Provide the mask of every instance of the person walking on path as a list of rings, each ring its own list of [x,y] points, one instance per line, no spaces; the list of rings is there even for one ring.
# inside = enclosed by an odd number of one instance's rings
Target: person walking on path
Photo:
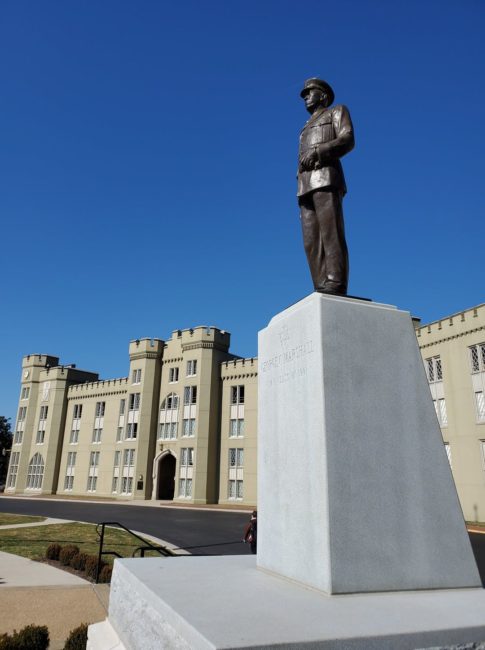
[[[250,543],[251,551],[254,555],[257,551],[257,511],[253,511],[250,520],[247,525],[245,529],[243,541]]]

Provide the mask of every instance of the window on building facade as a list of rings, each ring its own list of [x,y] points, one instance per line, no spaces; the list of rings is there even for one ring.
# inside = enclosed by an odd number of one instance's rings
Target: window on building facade
[[[161,406],[161,410],[177,410],[178,408],[179,400],[178,396],[174,393],[171,393],[164,399]]]
[[[119,485],[120,468],[121,456],[121,450],[116,450],[114,456],[113,470],[112,485],[112,492],[115,493],[118,491]]]
[[[230,421],[229,436],[232,437],[244,437],[244,419],[231,419]]]
[[[180,465],[179,488],[179,497],[186,498],[191,498],[192,496],[193,473],[194,459],[194,448],[181,448],[180,453]]]
[[[449,443],[444,443],[445,448],[450,468],[452,467],[452,463],[451,448]]]
[[[140,384],[141,382],[142,369],[134,369],[132,375],[132,384]]]
[[[97,444],[101,443],[101,439],[104,425],[104,418],[106,402],[102,402],[97,402],[95,409],[95,420],[93,428],[92,442]]]
[[[66,472],[64,484],[64,491],[72,491],[73,487],[74,478],[75,472],[75,466],[76,462],[77,452],[68,452],[67,459],[66,468]]]
[[[475,400],[476,406],[477,418],[479,422],[485,422],[485,397],[483,391],[476,391],[475,394]]]
[[[129,409],[130,411],[134,411],[139,410],[141,394],[139,393],[133,393],[129,395]]]
[[[229,469],[228,484],[228,498],[232,500],[243,499],[243,479],[244,457],[244,448],[230,448],[228,462]]]
[[[184,389],[184,405],[187,405],[196,404],[197,400],[197,386],[186,386]]]
[[[179,378],[179,368],[177,367],[171,367],[169,370],[169,383],[174,383],[178,382]]]
[[[73,408],[73,419],[71,427],[70,438],[70,444],[77,444],[79,440],[79,433],[81,421],[82,413],[82,404],[75,404]]]
[[[90,454],[89,468],[88,472],[87,491],[90,492],[95,492],[97,487],[100,452],[98,451],[91,451]]]
[[[196,376],[197,372],[197,360],[189,360],[187,361],[186,370],[186,375],[187,377]]]
[[[48,412],[48,406],[41,406],[40,412],[39,423],[36,438],[36,444],[43,444],[45,437],[46,423]]]
[[[475,401],[477,423],[485,422],[485,343],[472,345],[469,349],[470,360],[472,376],[471,378]]]
[[[177,435],[178,421],[178,413],[179,397],[174,393],[170,393],[163,401],[160,410],[158,439],[176,439]]]
[[[173,422],[161,422],[159,425],[159,432],[158,439],[177,439],[177,427],[178,423],[175,421]]]
[[[123,452],[123,463],[121,481],[121,494],[132,494],[133,490],[134,463],[135,455],[135,449],[125,449]]]
[[[27,406],[24,406],[19,408],[14,436],[13,444],[21,444],[23,439],[23,435],[27,410]]]
[[[125,408],[126,400],[121,398],[120,403],[119,415],[124,415],[125,411]]]
[[[196,425],[195,422],[195,418],[187,418],[183,420],[182,436],[185,437],[191,437],[195,436]]]
[[[37,490],[41,489],[44,473],[44,466],[45,468],[44,460],[41,454],[36,453],[32,458],[29,464],[28,469],[26,486],[28,490],[29,489]]]
[[[244,404],[244,389],[245,389],[244,385],[240,385],[236,386],[232,386],[231,389],[231,404]]]
[[[23,386],[21,392],[21,400],[25,400],[29,398],[30,392],[30,387],[26,386]]]
[[[428,380],[429,383],[432,383],[443,380],[442,363],[439,355],[434,357],[425,359],[425,367]]]
[[[103,400],[103,402],[98,402],[96,403],[95,412],[95,416],[98,417],[104,417],[105,413],[105,408],[106,404]]]
[[[473,373],[478,372],[485,372],[485,343],[483,343],[469,347],[470,353],[471,368]]]
[[[446,406],[445,400],[443,397],[438,399],[433,399],[433,402],[440,427],[444,427],[448,425]]]
[[[139,423],[133,422],[127,424],[126,433],[126,439],[128,440],[135,439],[137,438],[138,424]]]
[[[20,455],[20,452],[11,452],[9,471],[7,481],[7,485],[6,483],[7,488],[15,488],[18,471]]]

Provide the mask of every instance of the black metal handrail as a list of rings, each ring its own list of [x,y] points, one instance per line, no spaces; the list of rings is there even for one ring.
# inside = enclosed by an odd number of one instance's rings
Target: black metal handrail
[[[96,583],[98,583],[101,563],[101,559],[103,555],[113,555],[117,557],[122,558],[120,554],[115,551],[103,551],[105,527],[107,526],[120,528],[142,542],[143,544],[135,549],[132,554],[132,558],[139,550],[143,558],[145,554],[145,551],[150,550],[154,551],[165,557],[170,557],[176,554],[168,548],[162,545],[156,546],[132,531],[119,522],[101,522],[96,525],[96,532],[100,540],[99,544],[98,561],[96,571]]]

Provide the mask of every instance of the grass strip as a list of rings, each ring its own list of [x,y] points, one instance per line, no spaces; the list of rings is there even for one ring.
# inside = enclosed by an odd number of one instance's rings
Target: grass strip
[[[13,514],[4,513],[0,513],[0,526],[7,525],[12,525],[30,523],[34,523],[38,522],[45,521],[46,517],[40,516],[28,516]]]
[[[0,529],[0,551],[14,554],[35,560],[44,559],[47,546],[52,543],[58,543],[62,546],[69,544],[76,544],[82,552],[92,555],[97,555],[99,548],[99,539],[94,524],[75,523],[55,524],[44,526],[29,527],[18,529]],[[131,557],[134,550],[142,543],[124,531],[114,528],[105,528],[104,545],[104,550],[115,551],[123,557]],[[112,564],[114,556],[107,555],[102,558],[107,563]],[[146,552],[145,557],[161,557],[157,552]]]

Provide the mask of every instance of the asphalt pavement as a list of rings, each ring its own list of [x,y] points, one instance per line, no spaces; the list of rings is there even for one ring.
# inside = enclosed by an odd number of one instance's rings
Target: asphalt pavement
[[[250,553],[250,548],[241,542],[245,526],[249,518],[248,512],[230,512],[217,509],[200,509],[168,507],[161,505],[135,505],[131,503],[92,502],[33,497],[13,497],[0,495],[0,512],[50,517],[94,523],[117,521],[129,529],[147,534],[168,542],[178,548],[184,548],[194,555],[236,555]]]

